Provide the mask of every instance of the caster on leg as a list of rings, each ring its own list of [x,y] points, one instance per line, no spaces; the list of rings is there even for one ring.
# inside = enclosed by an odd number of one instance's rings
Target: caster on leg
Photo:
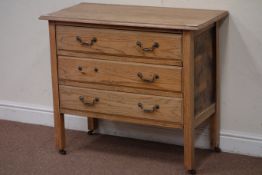
[[[192,169],[190,170],[188,170],[188,174],[191,175],[195,175],[196,174],[196,170]]]
[[[89,135],[93,135],[94,134],[94,130],[90,130],[86,133]]]
[[[67,154],[65,150],[64,149],[60,149],[59,152],[61,155],[66,155]]]
[[[220,148],[218,147],[214,147],[214,152],[219,153],[221,153],[222,152]]]

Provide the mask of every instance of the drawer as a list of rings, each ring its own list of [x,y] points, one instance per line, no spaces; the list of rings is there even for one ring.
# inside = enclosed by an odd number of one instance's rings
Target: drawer
[[[182,99],[147,95],[141,95],[129,93],[110,91],[99,90],[73,87],[60,85],[59,89],[60,93],[60,108],[65,109],[98,113],[114,115],[131,117],[145,119],[173,122],[182,122]]]
[[[58,56],[58,72],[60,80],[67,80],[79,82],[93,83],[97,83],[101,84],[131,87],[166,91],[181,92],[181,79],[182,69],[181,67],[171,66],[149,65],[140,63],[132,63],[113,61],[100,60],[84,58],[78,58],[62,56]]]
[[[176,59],[180,60],[182,56],[181,42],[181,34],[160,33],[148,32],[130,31],[109,29],[87,28],[83,27],[63,26],[57,26],[56,30],[57,42],[57,48],[60,50],[64,50],[81,52],[96,53],[101,53],[114,55],[131,56],[135,56],[149,58],[147,57],[155,58]]]

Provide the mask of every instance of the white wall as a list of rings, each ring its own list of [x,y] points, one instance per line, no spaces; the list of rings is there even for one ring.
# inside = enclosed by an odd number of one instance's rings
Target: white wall
[[[222,137],[231,136],[236,136],[241,139],[250,139],[248,140],[240,140],[241,144],[246,141],[254,141],[259,144],[262,143],[262,36],[262,22],[261,18],[262,14],[261,8],[262,4],[261,0],[173,0],[104,0],[90,0],[86,2],[126,4],[147,5],[156,6],[212,9],[220,9],[227,10],[231,13],[229,19],[225,21],[221,29],[221,48],[222,70],[221,120]],[[29,122],[47,124],[52,123],[51,119],[44,123],[41,118],[32,113],[30,119],[23,119],[19,110],[23,109],[46,112],[50,118],[52,106],[51,79],[50,71],[49,50],[48,31],[47,22],[38,20],[38,16],[81,2],[76,0],[47,0],[43,1],[27,0],[11,0],[7,1],[0,1],[0,73],[0,118]],[[114,123],[107,123],[103,122],[101,132],[106,132],[119,135],[124,135],[146,139],[174,143],[172,135],[173,130],[168,130]],[[227,143],[221,137],[224,149],[233,152],[239,152],[245,154],[262,155],[262,146],[257,146],[255,152],[251,145],[246,144],[244,150],[237,144],[233,146]]]

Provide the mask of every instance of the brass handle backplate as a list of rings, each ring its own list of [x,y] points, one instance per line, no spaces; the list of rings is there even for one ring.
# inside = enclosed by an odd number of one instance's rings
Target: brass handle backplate
[[[94,106],[98,101],[99,103],[99,99],[100,98],[96,97],[91,100],[91,102],[86,100],[84,96],[79,96],[79,100],[85,105],[90,106]]]
[[[155,42],[153,44],[150,48],[147,48],[143,47],[143,45],[141,41],[137,41],[136,44],[139,48],[140,48],[145,52],[152,52],[157,48],[159,48],[159,43]]]
[[[158,78],[159,80],[159,75],[155,74],[153,75],[151,79],[149,79],[145,78],[141,72],[138,72],[137,75],[141,80],[145,82],[152,83],[156,81]]]
[[[76,40],[82,45],[84,46],[91,47],[93,45],[95,45],[93,44],[97,42],[97,38],[95,37],[92,38],[90,42],[87,42],[83,41],[81,37],[80,36],[76,36]]]
[[[138,107],[142,109],[144,113],[145,112],[148,113],[152,113],[156,111],[161,107],[157,104],[152,107],[152,109],[145,109],[142,103],[138,103]]]

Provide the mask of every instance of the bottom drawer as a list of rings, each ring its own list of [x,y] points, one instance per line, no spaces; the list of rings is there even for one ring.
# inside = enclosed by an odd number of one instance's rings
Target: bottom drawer
[[[82,111],[98,113],[123,116],[145,119],[173,122],[182,122],[182,104],[183,100],[181,98],[153,96],[151,95],[145,95],[120,92],[100,90],[73,87],[69,86],[60,85],[59,89],[60,93],[60,108],[64,109],[68,109]]]

